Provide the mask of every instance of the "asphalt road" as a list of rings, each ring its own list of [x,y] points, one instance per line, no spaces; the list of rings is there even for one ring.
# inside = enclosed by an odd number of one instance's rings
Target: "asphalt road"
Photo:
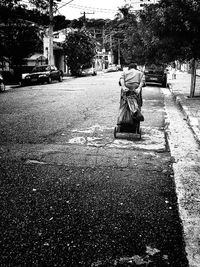
[[[146,87],[143,92],[144,102],[142,111],[146,120],[142,124],[142,137],[141,141],[115,140],[112,132],[116,125],[119,107],[120,89],[117,84],[120,73],[108,73],[90,77],[65,80],[61,83],[56,83],[11,89],[0,95],[0,180],[1,244],[0,266],[92,266],[188,266],[184,248],[181,223],[179,218],[172,166],[173,159],[169,152],[164,132],[165,120],[164,97],[159,87]]]

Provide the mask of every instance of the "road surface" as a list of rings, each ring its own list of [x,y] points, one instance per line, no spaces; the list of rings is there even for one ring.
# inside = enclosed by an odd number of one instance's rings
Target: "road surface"
[[[146,120],[141,124],[142,132],[142,140],[136,141],[114,139],[113,130],[116,125],[119,107],[120,89],[118,85],[119,72],[100,74],[96,76],[65,80],[61,83],[56,83],[11,89],[0,95],[0,145],[1,177],[0,181],[1,209],[2,218],[1,223],[2,233],[1,244],[2,250],[0,258],[1,266],[101,266],[188,266],[182,233],[182,225],[179,217],[172,165],[173,161],[167,145],[165,131],[165,97],[163,93],[166,89],[155,87],[145,87],[143,91],[144,103],[142,111]]]

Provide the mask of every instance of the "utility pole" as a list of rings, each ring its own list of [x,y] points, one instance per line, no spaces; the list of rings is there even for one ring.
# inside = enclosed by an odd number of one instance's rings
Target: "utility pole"
[[[91,13],[83,11],[85,12],[81,13],[82,15],[83,13],[83,25],[86,29],[86,14],[94,14],[94,12]]]
[[[49,35],[48,33],[49,37],[49,41],[48,54],[48,64],[53,65],[54,65],[53,47],[53,0],[49,0]]]
[[[103,58],[102,67],[104,71],[105,68],[105,51],[106,53],[105,46],[105,30],[103,25],[102,34],[102,46],[103,44],[102,53],[102,60]]]
[[[111,59],[111,64],[113,64],[113,55],[112,42],[112,35],[110,33],[110,45]]]

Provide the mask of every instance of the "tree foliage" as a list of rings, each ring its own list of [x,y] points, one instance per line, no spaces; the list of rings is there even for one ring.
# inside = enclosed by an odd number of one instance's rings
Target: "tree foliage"
[[[88,28],[92,28],[101,29],[101,28],[105,27],[106,21],[107,20],[101,19],[89,19],[87,20],[86,21],[86,27]]]
[[[121,13],[118,13],[115,19],[111,21],[107,22],[106,27],[109,32],[109,35],[111,35],[112,43],[112,47],[115,57],[115,64],[118,58],[119,50],[120,48],[120,60],[121,64],[126,65],[132,62],[136,62],[139,64],[143,64],[145,60],[144,59],[143,39],[141,37],[139,29],[138,18],[136,14],[132,14],[129,7],[126,6],[119,9]]]
[[[0,53],[0,57],[6,57],[10,59],[12,63],[12,64],[17,65],[21,63],[23,59],[34,52],[39,51],[37,52],[41,51],[42,45],[42,41],[38,35],[37,27],[33,26],[24,24],[20,22],[16,22],[15,24],[8,24],[4,26],[4,31],[5,29],[6,34],[1,34]]]
[[[66,20],[65,16],[59,15],[56,16],[55,15],[53,19],[54,23],[54,31],[58,31],[63,29],[68,28],[71,22],[71,20]]]
[[[131,13],[130,6],[126,5],[120,8],[114,20],[92,19],[87,19],[83,22],[83,17],[71,21],[60,15],[54,17],[54,30],[56,31],[68,27],[79,29],[79,34],[85,22],[87,28],[92,34],[96,36],[96,41],[100,43],[108,51],[112,50],[115,56],[115,64],[118,60],[119,45],[120,47],[120,60],[123,65],[135,61],[139,63],[162,61],[167,63],[177,59],[186,60],[193,58],[200,59],[200,51],[199,47],[200,39],[200,1],[196,0],[160,0],[158,4],[146,5],[143,11],[138,13]],[[0,56],[16,57],[16,61],[18,56],[25,57],[30,53],[42,49],[40,32],[41,30],[40,26],[48,26],[49,22],[48,12],[49,0],[29,0],[36,8],[30,10],[25,6],[20,4],[20,0],[0,0],[0,24],[1,22],[0,35],[1,40],[0,47]],[[88,37],[92,44],[91,37]],[[54,10],[57,8],[55,3]]]
[[[66,40],[64,44],[63,45],[64,50],[67,57],[67,63],[70,68],[72,75],[79,76],[82,65],[86,64],[92,61],[92,60],[96,53],[96,46],[93,39],[89,36],[89,34],[83,31],[79,30],[69,34],[66,36]]]
[[[118,40],[120,38],[120,43],[121,61],[126,64],[133,60],[141,64],[148,62],[161,62],[168,63],[178,59],[181,60],[188,60],[194,58],[200,58],[200,51],[199,47],[200,39],[200,1],[194,0],[162,0],[157,4],[146,5],[143,11],[133,14],[130,12],[130,8],[127,6],[121,7],[115,19],[106,24],[107,28],[112,36],[113,50],[117,58]]]
[[[0,8],[0,18],[1,16],[0,23],[1,23],[0,30],[0,40],[1,38],[0,47],[0,58],[6,57],[10,59],[13,64],[20,64],[23,58],[27,57],[30,53],[38,52],[42,50],[42,42],[40,32],[41,29],[39,28],[37,23],[34,23],[41,18],[39,13],[35,11],[29,11],[23,6],[18,3],[18,1],[5,1],[5,3],[1,1]]]
[[[69,25],[69,27],[70,27],[74,29],[79,29],[80,30],[83,26],[83,20],[78,19],[74,19],[74,21],[73,19]]]
[[[128,16],[124,17],[124,21],[120,24],[120,31],[123,32],[124,37],[121,44],[122,54],[126,64],[132,62],[136,62],[139,64],[144,64],[144,53],[143,44],[139,30],[139,27],[136,15],[132,14]]]
[[[35,6],[36,9],[40,10],[40,12],[46,12],[44,13],[48,12],[49,8],[49,1],[47,0],[29,0],[30,3]]]
[[[200,39],[200,2],[193,0],[162,0],[156,5],[151,5],[145,8],[140,17],[141,19],[141,26],[143,38],[145,45],[146,54],[148,59],[151,60],[154,58],[168,62],[178,59],[182,60],[186,60],[200,57],[200,51],[199,47]]]

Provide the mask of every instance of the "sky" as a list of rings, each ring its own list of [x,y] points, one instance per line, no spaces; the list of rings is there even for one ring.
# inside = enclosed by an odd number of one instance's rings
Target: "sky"
[[[124,6],[125,2],[124,0],[70,0],[61,0],[61,2],[58,2],[59,10],[58,8],[59,13],[56,14],[64,15],[69,20],[80,18],[79,17],[83,16],[83,12],[85,12],[86,18],[93,19],[91,18],[99,19],[97,18],[108,19],[113,19],[118,10],[118,7]],[[87,14],[89,13],[94,13],[92,14]],[[69,3],[66,5],[64,4]]]

